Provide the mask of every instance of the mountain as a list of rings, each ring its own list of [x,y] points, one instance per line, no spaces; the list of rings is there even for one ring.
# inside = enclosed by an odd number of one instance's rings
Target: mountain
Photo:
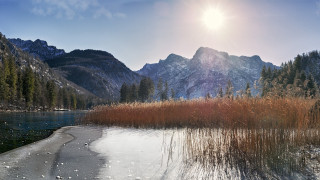
[[[71,52],[46,61],[45,62],[57,72],[63,75],[67,80],[71,81],[96,95],[97,96],[102,98],[106,98],[110,100],[119,100],[120,95],[120,91],[121,85],[125,82],[129,84],[136,83],[140,81],[141,77],[140,75],[132,71],[121,62],[115,58],[112,54],[104,51],[92,50],[75,50]]]
[[[38,39],[34,41],[28,40],[22,40],[18,38],[16,39],[9,39],[11,38],[7,39],[17,47],[30,54],[38,58],[43,61],[46,60],[51,59],[58,56],[65,54],[65,51],[62,49],[58,49],[54,46],[49,46],[46,41],[40,40]]]
[[[259,56],[254,56],[250,57],[244,56],[235,56],[206,47],[201,47],[196,52],[192,59],[188,59],[178,55],[170,54],[165,60],[161,60],[157,63],[153,64],[147,64],[141,69],[137,73],[144,76],[148,76],[156,82],[161,78],[165,81],[168,81],[169,87],[174,89],[177,97],[192,98],[203,97],[208,93],[214,96],[217,94],[219,87],[225,88],[229,79],[232,82],[234,87],[234,92],[238,91],[245,88],[247,82],[250,83],[252,93],[257,94],[259,90],[254,89],[253,86],[255,81],[259,80],[261,71],[264,66],[274,68],[278,68],[272,64],[262,61]]]
[[[94,97],[94,95],[86,90],[67,80],[59,74],[57,73],[53,70],[46,64],[38,58],[31,55],[28,52],[24,51],[16,45],[10,41],[1,33],[0,34],[0,62],[1,62],[3,58],[8,58],[13,57],[17,66],[18,69],[23,70],[27,67],[30,66],[33,72],[34,72],[46,82],[46,81],[53,80],[57,86],[57,87],[61,88],[63,88],[61,87],[74,89],[78,94],[81,94],[86,96],[90,96]]]

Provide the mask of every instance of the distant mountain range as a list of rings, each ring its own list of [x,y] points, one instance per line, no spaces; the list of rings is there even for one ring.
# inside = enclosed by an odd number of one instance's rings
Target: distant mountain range
[[[246,83],[249,82],[253,94],[257,94],[260,89],[254,89],[253,85],[255,81],[259,80],[261,71],[264,66],[274,68],[280,68],[270,63],[266,63],[258,56],[246,57],[248,56],[235,56],[209,48],[203,47],[199,48],[191,60],[178,55],[170,54],[166,59],[154,64],[146,64],[143,68],[136,72],[132,71],[108,52],[93,50],[75,50],[69,53],[65,53],[65,51],[52,46],[48,46],[44,40],[26,41],[19,39],[10,39],[11,42],[25,51],[32,54],[36,57],[39,57],[51,67],[55,73],[60,75],[68,80],[94,94],[99,97],[118,101],[120,93],[119,93],[121,85],[125,82],[129,84],[135,83],[139,83],[142,76],[150,77],[156,84],[161,76],[164,81],[168,81],[169,87],[174,89],[177,97],[193,98],[202,97],[209,93],[213,96],[217,94],[219,87],[225,88],[228,80],[232,81],[234,88],[234,92],[245,89]]]
[[[177,97],[194,98],[203,97],[208,93],[215,97],[218,92],[219,87],[225,88],[229,79],[233,84],[235,92],[245,88],[247,82],[250,83],[251,89],[253,94],[257,94],[260,89],[254,89],[253,85],[255,81],[259,80],[261,71],[264,66],[274,68],[279,68],[271,63],[267,63],[261,60],[260,56],[254,56],[250,57],[244,56],[235,56],[209,48],[201,47],[196,52],[192,59],[188,59],[178,55],[170,54],[165,60],[161,60],[157,63],[153,64],[147,64],[141,69],[137,73],[144,76],[148,76],[156,82],[161,78],[165,81],[167,81],[170,88],[173,88],[176,92]]]

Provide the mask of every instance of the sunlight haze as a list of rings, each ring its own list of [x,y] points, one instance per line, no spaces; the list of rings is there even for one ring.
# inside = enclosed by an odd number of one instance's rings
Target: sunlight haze
[[[113,1],[91,0],[67,0],[63,1],[57,0],[28,0],[24,1],[16,0],[0,0],[0,11],[7,14],[0,17],[2,24],[0,31],[8,37],[34,40],[41,39],[58,48],[64,49],[68,52],[77,49],[94,49],[103,50],[111,53],[130,68],[136,70],[142,68],[145,63],[154,63],[166,58],[171,52],[185,57],[191,58],[199,47],[208,47],[234,55],[244,55],[249,56],[258,55],[265,61],[278,65],[293,58],[299,53],[309,52],[319,47],[320,37],[320,3],[316,0],[305,1],[301,0],[262,1],[248,0],[241,1],[221,0],[125,0]]]

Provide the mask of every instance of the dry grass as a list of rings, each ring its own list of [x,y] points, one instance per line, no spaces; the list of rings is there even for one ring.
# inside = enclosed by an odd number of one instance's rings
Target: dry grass
[[[320,147],[320,102],[314,107],[316,100],[296,99],[277,99],[253,98],[251,99],[201,99],[186,101],[171,101],[163,102],[123,104],[98,107],[84,118],[87,122],[112,126],[146,128],[185,128],[186,133],[183,145],[186,167],[195,171],[192,175],[201,173],[201,177],[194,177],[200,179],[209,179],[214,174],[227,179],[231,178],[242,179],[295,179],[299,176],[303,178],[316,178],[307,163],[310,158],[309,149],[313,147]]]
[[[305,128],[310,126],[315,127],[319,127],[319,120],[310,119],[309,110],[315,102],[314,100],[294,99],[269,99],[253,98],[251,99],[239,99],[235,100],[227,99],[201,99],[185,101],[173,101],[146,103],[139,103],[123,104],[97,107],[85,117],[85,122],[88,122],[110,126],[132,127],[153,128],[188,127],[192,128],[203,127],[212,128],[210,127],[221,128],[296,128]]]

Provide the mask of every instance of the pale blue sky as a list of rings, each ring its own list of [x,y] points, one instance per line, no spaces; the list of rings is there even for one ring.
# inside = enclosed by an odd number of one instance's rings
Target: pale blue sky
[[[291,59],[299,53],[307,52],[320,49],[320,0],[206,0],[0,0],[0,31],[8,37],[34,40],[39,39],[45,40],[50,44],[69,51],[76,49],[96,49],[108,51],[133,70],[138,70],[146,63],[153,63],[165,58],[172,52],[188,58],[192,57],[197,49],[202,46],[209,47],[235,55],[259,55],[265,61],[273,62],[278,65]],[[218,8],[223,14],[225,18],[222,28],[213,31],[207,28],[202,21],[203,14],[209,7]]]

